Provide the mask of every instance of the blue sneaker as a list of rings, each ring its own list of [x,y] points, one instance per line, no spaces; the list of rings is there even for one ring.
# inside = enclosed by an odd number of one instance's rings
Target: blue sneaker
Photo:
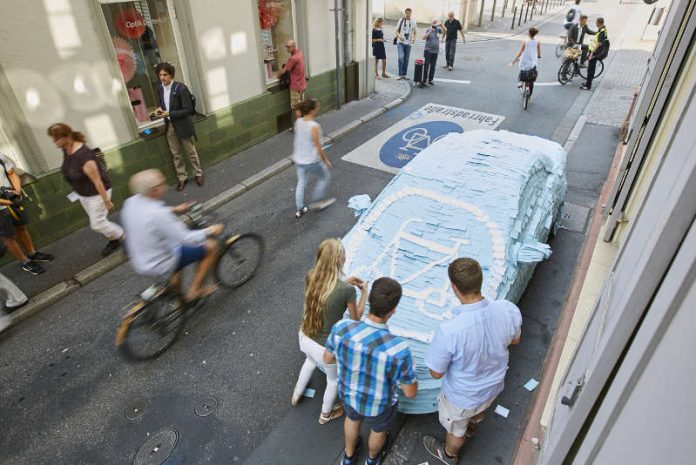
[[[342,459],[340,463],[342,465],[354,465],[355,461],[355,460],[359,454],[360,451],[362,446],[362,439],[359,437],[353,454],[352,457],[348,457],[345,452],[345,448]]]
[[[381,464],[384,458],[389,450],[391,446],[391,438],[389,434],[390,433],[386,433],[385,441],[383,446],[375,458],[370,458],[368,452],[368,457],[366,458],[365,465],[377,465]]]

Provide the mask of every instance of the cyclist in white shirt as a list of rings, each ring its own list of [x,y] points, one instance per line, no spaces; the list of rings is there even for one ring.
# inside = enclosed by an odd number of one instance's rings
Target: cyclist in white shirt
[[[579,6],[581,0],[575,0],[575,4],[569,9],[566,15],[564,22],[564,29],[568,30],[575,24],[577,24],[581,15],[581,10]]]

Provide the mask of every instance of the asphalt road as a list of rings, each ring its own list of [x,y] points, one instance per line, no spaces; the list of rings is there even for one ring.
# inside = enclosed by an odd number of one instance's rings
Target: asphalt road
[[[4,334],[0,342],[0,460],[4,465],[35,464],[132,464],[139,446],[161,428],[173,428],[178,432],[177,447],[167,463],[225,464],[245,462],[259,446],[269,447],[267,439],[298,410],[290,406],[291,390],[303,359],[297,345],[297,330],[301,316],[304,272],[311,266],[316,245],[326,237],[342,237],[356,221],[346,204],[348,197],[367,192],[373,199],[391,178],[390,174],[340,160],[344,155],[428,101],[506,116],[501,128],[551,138],[576,99],[579,85],[538,87],[528,111],[524,112],[515,83],[517,71],[507,67],[521,42],[518,38],[460,45],[454,72],[438,68],[436,77],[472,81],[468,84],[440,83],[428,89],[415,89],[409,101],[338,140],[329,150],[334,165],[332,189],[339,202],[329,210],[294,220],[294,173],[289,169],[219,209],[217,216],[235,230],[260,232],[266,239],[267,256],[257,277],[235,292],[218,292],[203,310],[189,320],[184,337],[158,360],[140,364],[126,364],[114,349],[113,340],[122,307],[145,287],[126,264],[93,282],[39,315]],[[542,274],[536,274],[529,289],[544,297],[548,281],[556,275],[560,280],[549,305],[557,310],[533,316],[541,321],[528,336],[531,346],[517,348],[521,374],[536,372],[541,363],[564,295],[563,280],[568,281],[584,235],[563,231],[556,240],[566,241]],[[339,447],[334,455],[294,457],[277,450],[277,464],[327,464],[340,450],[340,421],[324,426],[321,432]],[[539,82],[554,82],[558,63],[552,53],[561,25],[547,25]],[[196,405],[207,397],[215,397],[218,409],[211,415],[203,417],[194,414]],[[405,432],[413,435],[423,421],[432,423],[432,416],[408,418]],[[308,419],[319,415],[318,398],[301,406]],[[576,185],[578,196],[591,207],[596,188],[586,189]],[[602,158],[594,172],[601,185],[609,164]],[[394,49],[388,44],[390,73],[395,74]],[[137,407],[142,416],[132,422],[125,417]],[[420,44],[413,49],[412,58],[423,56]],[[508,443],[514,442],[515,429],[511,427]]]

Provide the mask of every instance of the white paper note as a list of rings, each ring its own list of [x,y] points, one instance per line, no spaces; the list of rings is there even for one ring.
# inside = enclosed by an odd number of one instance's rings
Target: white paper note
[[[497,405],[495,409],[495,413],[505,418],[507,418],[509,414],[510,410],[500,405]]]
[[[314,398],[316,391],[317,390],[310,388],[306,388],[303,394],[305,397]]]
[[[523,387],[526,389],[531,392],[532,391],[537,387],[539,383],[540,382],[533,378],[532,377]]]
[[[68,200],[73,203],[79,201],[79,196],[75,191],[71,191],[67,196]]]

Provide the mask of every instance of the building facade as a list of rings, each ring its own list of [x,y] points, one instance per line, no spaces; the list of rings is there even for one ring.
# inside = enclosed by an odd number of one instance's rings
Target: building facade
[[[5,0],[0,38],[0,150],[15,159],[20,167],[32,176],[25,189],[32,200],[29,207],[34,235],[43,244],[86,224],[84,214],[64,197],[70,190],[58,171],[63,157],[46,135],[46,128],[56,122],[65,122],[86,134],[89,145],[105,151],[114,186],[125,186],[129,175],[147,167],[159,167],[173,180],[173,171],[161,122],[150,121],[149,115],[156,106],[156,64],[166,60],[177,68],[175,79],[186,83],[197,98],[197,110],[204,115],[195,120],[199,151],[203,165],[210,165],[286,129],[291,124],[288,92],[279,88],[276,73],[288,58],[283,43],[293,38],[306,55],[307,95],[320,99],[323,109],[331,109],[337,100],[367,95],[375,86],[366,67],[370,65],[367,35],[371,29],[370,0],[115,0]],[[124,187],[113,189],[116,202],[128,195]],[[356,71],[353,78],[346,79],[348,70]],[[336,26],[340,32],[336,51]]]

